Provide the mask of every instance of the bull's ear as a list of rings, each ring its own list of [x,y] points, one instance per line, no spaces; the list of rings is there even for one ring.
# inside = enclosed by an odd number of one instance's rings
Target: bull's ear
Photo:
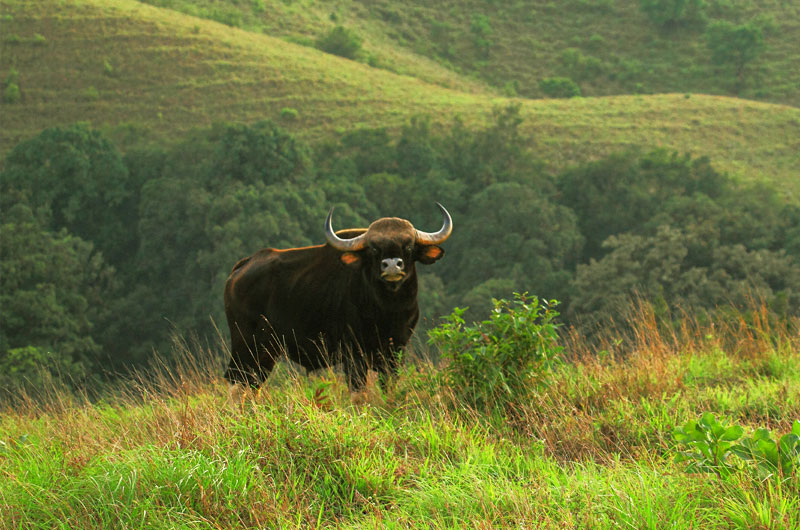
[[[431,264],[435,262],[444,255],[444,250],[440,247],[436,245],[418,245],[416,252],[416,259],[423,264]]]
[[[356,266],[361,262],[361,257],[358,253],[350,252],[343,252],[340,257],[340,261],[344,264],[348,266]]]

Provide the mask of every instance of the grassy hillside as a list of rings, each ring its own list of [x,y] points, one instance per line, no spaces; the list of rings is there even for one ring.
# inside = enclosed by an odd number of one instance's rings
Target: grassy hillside
[[[365,39],[365,60],[388,69],[428,79],[421,57],[429,58],[450,69],[480,79],[502,91],[514,91],[524,97],[543,97],[538,81],[546,77],[565,76],[576,80],[584,95],[684,92],[736,95],[797,106],[800,102],[800,55],[795,44],[800,38],[800,7],[793,2],[741,0],[736,2],[709,1],[698,20],[688,20],[676,27],[660,28],[641,11],[640,0],[582,0],[510,2],[490,2],[483,0],[429,2],[381,0],[340,0],[334,3],[305,0],[214,1],[164,0],[144,0],[145,2],[254,31],[308,43],[338,24],[352,29]],[[704,36],[704,24],[722,20],[738,24],[754,21],[764,30],[766,50],[753,66],[751,79],[740,88],[713,63]]]
[[[480,85],[422,60],[423,80],[329,55],[276,38],[128,0],[81,0],[29,2],[3,0],[1,78],[15,75],[21,92],[18,102],[3,102],[0,148],[4,153],[21,139],[31,137],[45,127],[85,120],[112,133],[123,146],[144,139],[168,141],[192,128],[221,120],[244,121],[271,118],[311,139],[325,137],[358,127],[399,126],[415,114],[426,113],[447,124],[458,114],[468,121],[486,120],[493,107],[513,101],[494,96]],[[796,168],[800,167],[800,109],[724,97],[675,94],[654,96],[626,96],[564,100],[512,100],[520,103],[532,146],[553,167],[561,167],[632,145],[658,145],[711,156],[719,168],[750,178],[777,181],[796,197],[800,191]]]
[[[577,360],[556,368],[534,400],[516,404],[500,422],[463,406],[426,363],[404,370],[393,389],[382,397],[373,392],[363,405],[353,405],[343,384],[332,373],[297,378],[275,375],[258,398],[244,400],[242,409],[228,402],[212,352],[195,357],[183,350],[184,366],[143,383],[132,382],[97,404],[53,390],[43,403],[17,398],[17,407],[0,409],[0,527],[5,528],[323,528],[625,528],[786,529],[800,526],[798,478],[759,475],[755,468],[730,455],[731,474],[689,473],[674,458],[680,448],[671,434],[674,428],[711,410],[724,424],[741,425],[747,438],[759,427],[769,428],[773,437],[789,431],[800,415],[800,343],[784,331],[746,324],[703,328],[686,326],[675,336],[659,335],[648,316],[638,323],[638,345],[628,358],[599,357],[575,343],[567,349]]]
[[[380,25],[401,44],[479,78],[499,88],[509,86],[525,97],[544,97],[538,81],[551,76],[568,76],[578,83],[584,95],[683,92],[735,95],[794,105],[800,104],[800,57],[796,44],[800,38],[800,7],[796,2],[741,0],[736,2],[710,1],[704,15],[710,21],[723,20],[738,24],[757,19],[764,29],[767,49],[754,66],[752,79],[741,90],[711,62],[702,25],[686,24],[674,29],[660,29],[640,10],[640,0],[577,0],[517,2],[489,2],[482,0],[438,2],[433,4],[419,0],[398,4],[389,0],[358,2],[368,10],[370,20]],[[488,43],[484,52],[478,44],[482,30]]]

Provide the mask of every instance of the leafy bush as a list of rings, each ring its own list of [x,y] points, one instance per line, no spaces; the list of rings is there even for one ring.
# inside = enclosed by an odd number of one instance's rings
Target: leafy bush
[[[494,32],[486,15],[476,13],[471,16],[470,31],[473,37],[473,42],[478,51],[480,56],[484,58],[488,57],[490,48],[492,43],[489,39]]]
[[[12,104],[20,101],[21,97],[20,90],[18,84],[14,83],[8,83],[5,87],[3,93],[3,102]]]
[[[705,22],[705,11],[706,5],[704,0],[640,0],[640,8],[654,24],[664,28],[671,29],[686,24],[699,23],[701,24]]]
[[[673,438],[682,447],[677,456],[677,462],[687,462],[686,472],[716,473],[719,478],[726,478],[738,470],[749,469],[756,472],[759,479],[772,478],[796,481],[800,472],[800,421],[796,420],[793,424],[792,431],[784,435],[776,442],[767,429],[759,428],[749,437],[742,438],[745,429],[738,425],[726,425],[717,420],[712,413],[707,412],[697,421],[690,421],[673,431]]]
[[[742,87],[745,81],[748,66],[756,60],[766,48],[761,27],[753,22],[741,25],[736,25],[726,21],[718,21],[711,25],[706,32],[707,44],[711,52],[711,59],[714,64],[732,70],[737,82],[737,90]]]
[[[298,117],[298,113],[297,109],[290,107],[285,107],[281,109],[280,114],[281,118],[286,121],[295,121]]]
[[[316,47],[324,52],[350,59],[356,59],[361,51],[363,39],[354,32],[342,26],[337,26],[316,41]]]
[[[437,54],[444,58],[449,59],[454,58],[456,54],[454,49],[453,36],[455,32],[455,28],[450,24],[446,22],[442,22],[435,20],[430,21],[431,26],[430,33],[431,42]]]
[[[8,74],[4,80],[3,101],[7,103],[17,103],[21,98],[19,86],[19,72],[13,67],[11,67]]]
[[[539,85],[540,89],[548,96],[556,98],[569,98],[581,96],[581,91],[579,86],[572,79],[564,77],[549,77],[540,80]]]
[[[560,62],[565,66],[569,74],[579,79],[591,79],[606,74],[617,69],[609,65],[609,63],[597,57],[585,54],[578,48],[571,47],[565,49],[560,53],[559,58]]]
[[[462,317],[466,309],[457,308],[446,318],[444,323],[429,332],[430,343],[439,347],[443,357],[449,361],[443,372],[446,382],[462,400],[480,410],[495,410],[512,412],[515,404],[526,400],[537,383],[542,381],[544,375],[556,361],[562,349],[558,344],[556,317],[558,313],[553,308],[559,303],[554,300],[542,303],[535,297],[529,298],[524,294],[515,293],[513,301],[493,300],[494,308],[488,320],[467,325]]]

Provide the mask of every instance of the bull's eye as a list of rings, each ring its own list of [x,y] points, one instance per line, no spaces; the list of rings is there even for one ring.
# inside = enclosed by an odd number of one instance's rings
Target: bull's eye
[[[379,254],[379,250],[375,247],[369,247],[369,251],[372,256],[376,256]]]
[[[412,247],[411,245],[407,245],[405,248],[405,252],[408,254],[410,254],[412,251]]]

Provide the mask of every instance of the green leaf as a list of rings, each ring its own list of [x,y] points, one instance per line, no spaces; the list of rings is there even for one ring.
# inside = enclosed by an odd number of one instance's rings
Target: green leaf
[[[741,426],[735,425],[725,430],[721,437],[721,440],[730,441],[734,441],[740,438],[744,434],[744,430]]]
[[[718,423],[714,415],[709,412],[705,412],[698,423],[698,425],[702,426],[706,428],[706,430],[710,429]]]
[[[754,440],[770,440],[770,436],[769,431],[768,429],[760,428],[754,432],[753,437]]]

